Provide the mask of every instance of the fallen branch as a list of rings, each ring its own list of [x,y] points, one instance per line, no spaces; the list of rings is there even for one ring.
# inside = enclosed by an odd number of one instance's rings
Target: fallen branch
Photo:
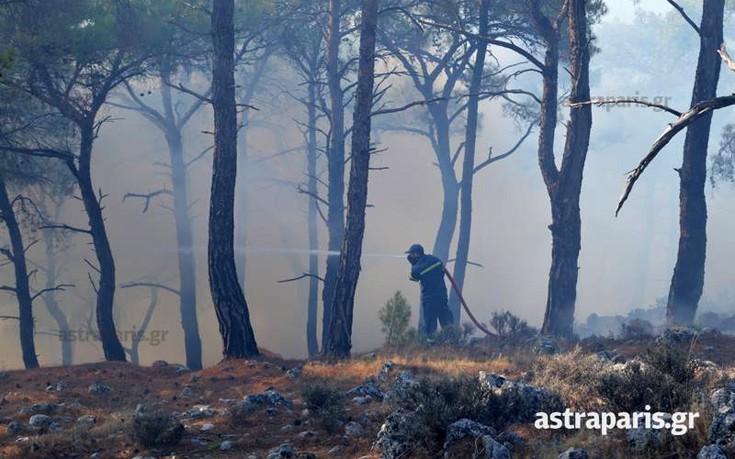
[[[594,105],[598,106],[609,105],[616,105],[622,103],[633,103],[639,105],[660,109],[670,113],[678,117],[682,116],[682,113],[665,105],[646,101],[637,98],[611,99],[604,99],[600,98],[587,101],[578,102],[568,104],[572,108],[577,108],[588,105]]]

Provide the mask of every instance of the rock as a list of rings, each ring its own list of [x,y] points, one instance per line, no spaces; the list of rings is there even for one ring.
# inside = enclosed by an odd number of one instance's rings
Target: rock
[[[473,438],[480,438],[486,436],[493,436],[497,433],[493,428],[465,418],[463,418],[451,424],[447,427],[444,448],[447,451],[451,451],[455,444],[461,440],[468,437]]]
[[[365,435],[365,430],[362,425],[354,421],[349,421],[345,426],[345,435],[349,437],[359,437]]]
[[[301,417],[305,418],[310,416],[310,410],[305,408],[301,412]]]
[[[92,425],[96,423],[96,419],[95,416],[89,415],[84,415],[77,418],[76,422],[80,424]]]
[[[559,459],[588,459],[589,456],[585,449],[577,449],[573,447],[563,452],[559,455]]]
[[[185,398],[190,397],[194,395],[194,392],[192,388],[187,386],[181,391],[180,396]]]
[[[359,396],[366,397],[368,396],[374,399],[383,400],[385,393],[374,381],[368,381],[363,384],[352,389],[347,392],[347,397],[355,397]]]
[[[275,406],[283,406],[290,407],[292,406],[292,402],[273,389],[270,389],[264,392],[256,394],[251,394],[244,397],[244,401],[256,405],[262,405],[267,404]]]
[[[37,414],[30,417],[29,422],[30,427],[37,429],[43,429],[47,428],[51,425],[52,421],[50,416],[42,414]]]
[[[175,373],[177,375],[181,375],[185,373],[187,373],[191,371],[187,366],[182,365],[178,365],[176,368]]]
[[[278,414],[278,410],[272,407],[265,409],[265,411],[266,415],[270,417],[276,417]]]
[[[720,446],[716,444],[712,444],[703,447],[699,452],[696,459],[727,459],[727,456],[724,451]]]
[[[192,374],[189,379],[190,384],[191,383],[195,383],[199,381],[200,380],[200,376],[197,374]]]
[[[206,432],[215,429],[215,425],[212,423],[206,423],[201,426],[200,431]]]
[[[38,403],[22,408],[19,412],[19,414],[39,414],[50,415],[57,411],[60,407],[60,405],[53,403]]]
[[[555,354],[559,351],[559,347],[555,339],[550,336],[541,335],[537,337],[537,338],[532,349],[535,354],[542,355],[551,355]]]
[[[714,414],[712,422],[710,426],[708,435],[711,442],[727,441],[732,437],[735,432],[735,411],[729,411],[731,412],[722,413],[718,412]]]
[[[523,407],[514,413],[518,422],[527,422],[535,418],[535,413],[540,412],[547,412],[564,411],[560,398],[545,388],[533,386],[522,382],[514,382],[507,379],[504,376],[481,371],[479,373],[480,384],[483,390],[491,392],[496,395],[507,397],[508,402]]]
[[[112,389],[109,387],[98,382],[95,382],[88,387],[88,391],[90,394],[99,395],[105,395],[110,393]]]
[[[220,448],[218,448],[222,451],[226,451],[232,449],[234,445],[233,442],[229,441],[224,441],[220,444]]]
[[[660,442],[661,436],[661,430],[648,429],[640,427],[627,430],[626,435],[629,449],[637,453],[641,453],[653,447]]]
[[[525,439],[519,435],[511,431],[504,431],[497,436],[496,440],[502,443],[507,448],[511,451],[518,446],[522,445],[525,441]]]
[[[296,457],[296,453],[293,447],[289,443],[284,443],[278,447],[271,450],[268,455],[266,459],[283,459],[294,458]]]
[[[280,432],[290,432],[294,430],[294,425],[290,424],[289,424],[282,426],[280,430],[282,431]]]
[[[194,438],[190,441],[195,445],[201,447],[206,447],[210,444],[209,443],[207,440],[197,437]]]
[[[164,360],[156,360],[152,362],[151,367],[165,367],[169,366],[168,362]]]
[[[288,379],[293,380],[294,380],[300,377],[302,372],[302,368],[300,367],[296,367],[289,369],[286,373]]]
[[[735,409],[735,383],[731,383],[724,387],[716,390],[710,395],[710,400],[717,413],[726,413]]]
[[[387,380],[395,366],[395,363],[391,361],[387,361],[382,364],[382,365],[379,371],[378,376],[378,380],[382,382],[388,381]]]
[[[399,400],[406,396],[409,390],[419,384],[419,380],[411,373],[407,371],[402,371],[398,373],[392,389],[384,394],[383,401],[390,401]]]
[[[403,409],[399,409],[389,414],[386,419],[377,435],[377,439],[372,448],[382,450],[382,459],[398,459],[403,457],[409,452],[410,448],[408,444],[409,434],[406,427],[415,422],[416,414]]]
[[[194,419],[205,419],[214,416],[214,411],[207,405],[195,405],[194,407],[186,412],[187,417]]]
[[[499,443],[489,435],[487,435],[483,437],[482,436],[485,447],[485,459],[510,459],[510,453],[508,449],[503,445]]]
[[[299,433],[297,436],[298,439],[303,440],[311,440],[316,439],[318,434],[314,431],[308,430],[309,431],[304,431]]]
[[[0,371],[0,380],[1,380],[5,379],[9,377],[9,373],[6,371]]]
[[[6,433],[9,435],[16,435],[21,433],[25,430],[25,426],[21,423],[16,421],[11,421],[8,425],[6,429]]]
[[[133,458],[134,459],[156,459],[155,457],[149,456],[144,456],[138,455]]]
[[[62,430],[62,426],[56,422],[52,422],[49,426],[49,430],[52,432],[58,432]]]
[[[368,396],[361,396],[353,397],[351,401],[357,405],[365,405],[370,404],[373,400],[372,396],[366,395]]]
[[[328,450],[328,455],[334,457],[343,457],[344,455],[343,456],[344,447],[340,445],[338,445]]]

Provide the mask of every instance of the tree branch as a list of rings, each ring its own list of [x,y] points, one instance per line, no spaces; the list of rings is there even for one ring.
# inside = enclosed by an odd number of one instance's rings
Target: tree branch
[[[648,153],[641,161],[638,166],[629,173],[623,193],[619,201],[615,214],[617,216],[630,194],[634,185],[647,167],[660,152],[676,135],[676,134],[702,117],[713,112],[715,110],[735,105],[735,95],[717,97],[697,104],[688,111],[684,113],[674,122],[669,124],[668,128],[656,139]]]
[[[34,301],[39,297],[46,293],[54,291],[63,291],[67,288],[75,287],[75,285],[73,284],[60,284],[56,286],[55,287],[45,288],[41,290],[34,295],[33,295],[31,300]]]
[[[680,14],[691,27],[695,30],[698,35],[701,35],[701,31],[699,27],[688,15],[683,8],[678,3],[673,0],[667,0],[669,4],[671,4]]]
[[[285,283],[294,281],[299,280],[305,278],[315,278],[321,281],[322,282],[326,281],[325,280],[317,275],[312,274],[308,273],[303,273],[302,275],[294,278],[286,279],[277,281],[277,283]]]
[[[428,100],[415,101],[407,104],[400,107],[377,110],[369,115],[372,117],[379,115],[401,112],[411,108],[415,106],[422,106],[447,99],[443,97],[439,97]]]
[[[583,101],[569,104],[570,108],[576,108],[587,105],[594,105],[598,106],[609,105],[616,105],[622,103],[633,103],[639,105],[660,109],[679,117],[683,114],[682,113],[665,105],[646,101],[637,98],[609,99],[599,98],[587,101]]]
[[[150,282],[132,282],[130,283],[119,286],[122,288],[148,287],[152,287],[159,288],[179,296],[181,295],[180,291],[171,287],[162,284]]]
[[[173,194],[171,191],[164,188],[164,189],[159,190],[145,194],[131,193],[126,193],[123,197],[122,201],[124,202],[128,198],[140,198],[145,200],[144,209],[143,207],[142,213],[146,213],[149,208],[150,203],[152,199],[160,195],[167,195],[172,196]]]

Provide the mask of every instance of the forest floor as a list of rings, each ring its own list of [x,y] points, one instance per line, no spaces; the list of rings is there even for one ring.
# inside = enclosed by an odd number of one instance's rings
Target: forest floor
[[[298,457],[380,458],[381,453],[371,448],[390,409],[385,403],[375,402],[360,406],[347,399],[342,422],[357,421],[364,429],[362,434],[345,435],[344,423],[335,429],[306,411],[303,395],[307,385],[326,380],[335,389],[346,391],[376,377],[387,360],[395,364],[393,375],[406,370],[419,377],[476,377],[480,371],[501,374],[511,380],[532,379],[542,357],[520,347],[511,347],[486,340],[476,340],[470,346],[412,346],[399,349],[387,349],[339,363],[287,360],[268,353],[256,359],[225,361],[201,371],[183,371],[176,365],[141,367],[126,363],[109,362],[5,372],[0,373],[0,458],[34,457],[41,458],[87,457],[104,458],[161,457],[192,458],[217,457],[244,458],[266,458],[274,449],[285,443],[292,445]],[[583,447],[594,457],[634,457],[625,448],[625,433],[601,437],[599,433],[581,431],[552,433],[536,430],[531,423],[511,426],[507,428],[524,439],[524,446],[513,451],[512,457],[554,458],[571,446]],[[186,428],[183,437],[173,445],[155,448],[144,448],[134,433],[135,410],[138,404],[172,413]],[[653,337],[623,340],[603,339],[586,340],[574,345],[562,345],[558,355],[567,355],[570,368],[602,350],[614,349],[620,360],[636,357],[651,346]],[[689,345],[691,356],[715,363],[726,380],[733,380],[735,365],[735,338],[719,334],[710,334]],[[235,419],[229,412],[235,403],[250,394],[261,393],[272,388],[292,403],[258,410]],[[691,433],[690,452],[668,457],[695,457],[698,449],[705,445],[707,426],[703,424]],[[28,419],[36,413],[47,414],[57,428],[31,429]],[[99,394],[89,390],[94,382],[110,389]],[[22,430],[7,432],[13,421],[24,425]],[[205,405],[200,414],[188,415],[198,405]],[[95,417],[84,422],[78,419],[87,415]],[[577,388],[569,387],[568,393],[574,394]]]

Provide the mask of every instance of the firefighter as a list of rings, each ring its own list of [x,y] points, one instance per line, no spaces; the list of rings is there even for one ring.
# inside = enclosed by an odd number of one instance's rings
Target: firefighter
[[[421,288],[421,303],[424,316],[422,334],[430,337],[437,329],[437,319],[443,328],[453,325],[452,314],[448,307],[448,297],[447,290],[444,280],[444,266],[441,260],[429,254],[425,254],[424,249],[420,244],[413,244],[406,253],[408,261],[412,266],[410,280],[420,282]]]

